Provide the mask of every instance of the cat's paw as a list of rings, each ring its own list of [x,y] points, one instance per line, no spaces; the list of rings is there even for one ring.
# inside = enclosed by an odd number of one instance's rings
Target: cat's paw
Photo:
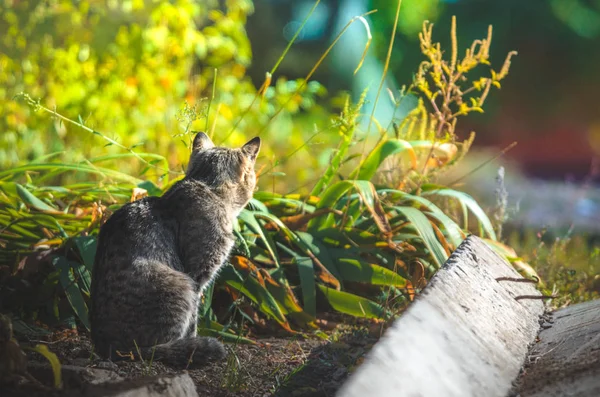
[[[226,357],[226,351],[222,343],[215,338],[209,337],[194,337],[197,347],[192,357],[192,362],[199,362],[201,366],[207,363],[220,361]],[[194,365],[192,363],[190,366]]]
[[[189,368],[198,368],[214,362],[222,360],[226,354],[224,347],[217,339],[209,337],[191,337],[170,342],[166,344],[157,346],[156,349],[157,357],[166,364],[176,368],[186,369]]]

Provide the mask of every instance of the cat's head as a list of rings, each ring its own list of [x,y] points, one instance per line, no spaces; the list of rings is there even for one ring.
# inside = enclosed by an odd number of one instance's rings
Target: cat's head
[[[245,206],[252,197],[256,184],[256,177],[254,169],[255,161],[260,150],[261,140],[257,137],[253,138],[240,148],[233,149],[222,147],[216,147],[210,138],[203,132],[198,132],[194,139],[190,159],[186,173],[186,178],[200,181],[229,197],[240,210]]]

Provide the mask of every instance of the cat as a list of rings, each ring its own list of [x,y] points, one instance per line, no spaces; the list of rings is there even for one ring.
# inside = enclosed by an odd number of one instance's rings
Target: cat
[[[200,132],[195,136],[185,178],[175,183],[162,197],[148,197],[126,204],[114,213],[100,229],[92,276],[90,318],[92,339],[96,353],[105,358],[118,358],[119,353],[139,355],[146,360],[151,358],[177,368],[198,367],[221,359],[226,355],[223,345],[214,338],[197,336],[197,313],[201,294],[227,260],[234,243],[233,226],[236,218],[252,197],[257,182],[254,167],[261,143],[260,138],[254,138],[240,148],[232,149],[216,146],[205,133]]]

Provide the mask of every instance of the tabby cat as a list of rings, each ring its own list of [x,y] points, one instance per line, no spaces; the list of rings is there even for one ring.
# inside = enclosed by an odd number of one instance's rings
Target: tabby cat
[[[226,261],[234,243],[232,228],[236,218],[252,197],[256,184],[254,166],[260,147],[260,140],[257,136],[240,148],[233,149],[216,147],[206,133],[200,132],[195,136],[185,177],[176,183],[161,197],[148,197],[125,205],[114,213],[101,228],[92,276],[90,315],[93,341],[96,353],[105,358],[118,358],[119,354],[140,354],[143,359],[155,359],[177,368],[197,367],[224,357],[224,348],[216,339],[197,336],[197,316],[199,300],[203,291]]]

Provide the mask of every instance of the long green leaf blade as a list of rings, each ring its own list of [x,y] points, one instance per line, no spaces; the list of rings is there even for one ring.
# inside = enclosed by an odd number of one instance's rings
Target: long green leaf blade
[[[363,260],[348,258],[338,258],[338,266],[342,275],[342,279],[348,281],[359,282],[374,285],[393,286],[401,288],[406,287],[407,281],[397,273],[384,267],[374,264],[369,263]]]
[[[255,212],[244,209],[241,212],[238,217],[250,230],[258,235],[263,241],[269,253],[277,266],[280,266],[279,258],[276,251],[274,247],[274,243],[267,233],[264,228],[256,218],[257,212]]]
[[[395,210],[404,217],[412,224],[423,241],[423,242],[430,252],[439,269],[447,259],[447,255],[439,241],[438,241],[429,219],[420,211],[411,207],[394,207]]]
[[[76,280],[74,276],[73,276],[71,263],[63,256],[59,256],[54,258],[52,262],[59,272],[59,279],[68,300],[73,310],[87,330],[89,331],[90,327],[88,315],[88,309],[85,302]]]
[[[382,306],[366,298],[346,292],[336,290],[319,284],[319,288],[323,293],[329,303],[336,311],[357,317],[381,319],[386,317],[386,311]]]
[[[276,301],[266,288],[261,285],[256,278],[250,275],[244,278],[230,265],[226,265],[222,270],[219,276],[220,280],[249,298],[255,303],[257,304],[262,312],[270,316],[280,323],[286,323],[287,321],[284,315],[281,311]]]
[[[463,205],[465,205],[476,217],[483,228],[484,232],[493,240],[497,239],[494,229],[490,220],[478,203],[469,195],[465,193],[451,189],[437,189],[423,192],[423,195],[436,195],[454,198]]]
[[[402,140],[389,139],[382,142],[381,144],[374,148],[360,165],[360,167],[351,174],[351,178],[362,180],[371,180],[380,166],[386,158],[398,153],[408,153],[413,164],[416,165],[416,157],[414,150],[409,142]]]
[[[56,209],[50,206],[39,199],[28,190],[21,185],[16,183],[16,189],[21,199],[28,207],[32,207],[35,209],[43,212],[52,213],[61,212]]]

